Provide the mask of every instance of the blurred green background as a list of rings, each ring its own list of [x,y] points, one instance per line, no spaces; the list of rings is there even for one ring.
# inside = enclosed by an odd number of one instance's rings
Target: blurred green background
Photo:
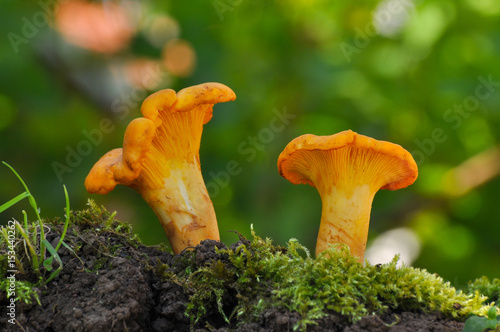
[[[249,237],[251,223],[259,235],[272,238],[279,245],[294,237],[314,252],[321,211],[321,200],[313,186],[293,185],[279,176],[276,165],[278,155],[290,140],[305,133],[328,135],[347,129],[382,140],[398,143],[412,153],[419,166],[419,177],[414,185],[400,191],[379,191],[373,203],[367,256],[376,264],[399,252],[414,266],[429,269],[459,286],[481,275],[500,277],[500,145],[500,2],[493,0],[421,1],[402,0],[357,2],[278,0],[267,1],[223,0],[197,1],[34,1],[3,0],[0,4],[0,156],[21,174],[40,204],[43,217],[62,216],[64,204],[63,183],[68,187],[72,209],[84,209],[88,197],[118,213],[118,218],[131,223],[146,244],[167,242],[158,220],[140,196],[129,187],[119,186],[107,196],[89,195],[82,184],[93,164],[106,152],[121,145],[126,124],[140,115],[140,104],[147,95],[162,88],[178,89],[209,81],[224,83],[236,91],[236,101],[215,105],[213,120],[205,126],[200,153],[202,169],[218,218],[223,243],[231,244],[237,240],[234,229]],[[0,203],[6,202],[24,190],[13,175],[3,164],[0,168]],[[27,201],[0,214],[1,224],[12,218],[22,220],[21,209],[29,209]],[[230,177],[225,171],[230,162],[239,164],[242,172]]]

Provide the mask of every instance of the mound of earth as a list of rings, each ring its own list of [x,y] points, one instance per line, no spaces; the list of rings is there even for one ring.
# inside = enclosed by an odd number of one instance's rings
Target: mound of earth
[[[250,323],[239,324],[233,316],[227,323],[215,305],[207,305],[205,314],[196,323],[186,315],[190,292],[175,280],[167,280],[158,273],[158,266],[167,266],[170,274],[185,273],[188,268],[194,271],[199,267],[207,266],[218,260],[228,262],[226,255],[216,252],[215,248],[227,248],[223,243],[209,240],[203,242],[192,251],[186,251],[178,255],[173,255],[158,247],[145,246],[120,233],[104,230],[99,232],[89,231],[90,227],[74,225],[64,241],[76,249],[74,253],[62,246],[59,252],[64,267],[57,277],[46,285],[37,289],[41,306],[34,300],[32,304],[16,303],[16,325],[8,324],[6,315],[0,316],[0,323],[3,331],[190,331],[246,331],[292,331],[300,318],[298,314],[281,309],[266,309]],[[366,316],[354,324],[332,311],[328,316],[322,318],[307,327],[308,331],[461,331],[465,324],[442,317],[439,313],[429,314],[409,312],[389,312],[381,316]],[[236,292],[227,292],[223,298],[222,310],[229,316],[239,301]],[[48,241],[56,244],[59,239],[55,232],[47,236]],[[0,306],[6,308],[7,302],[4,292],[0,299]],[[186,259],[190,258],[190,266],[186,265]],[[33,281],[37,281],[33,276],[28,276]]]

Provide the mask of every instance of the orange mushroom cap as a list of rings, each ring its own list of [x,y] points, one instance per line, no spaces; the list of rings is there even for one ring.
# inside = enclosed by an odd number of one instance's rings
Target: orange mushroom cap
[[[330,176],[333,183],[347,181],[360,182],[364,181],[380,189],[397,190],[411,185],[416,179],[418,175],[418,168],[411,154],[399,145],[384,141],[379,141],[363,135],[358,134],[350,130],[347,130],[330,136],[319,136],[308,134],[297,137],[288,144],[278,158],[278,168],[281,175],[293,184],[308,184],[315,187],[321,184],[326,177]]]
[[[126,130],[124,138],[123,148],[114,149],[103,156],[93,167],[85,181],[85,186],[88,192],[102,194],[106,194],[113,190],[117,184],[121,184],[128,185],[139,176],[142,168],[142,163],[145,158],[148,151],[156,130],[154,123],[151,120],[143,118],[137,118],[130,123]]]
[[[85,186],[88,192],[93,193],[106,194],[113,190],[117,184],[140,186],[142,182],[147,182],[151,186],[162,186],[163,176],[168,173],[169,161],[173,157],[193,162],[194,157],[199,164],[199,149],[203,125],[210,121],[212,117],[212,107],[216,103],[234,100],[236,96],[231,89],[221,83],[206,83],[181,90],[176,94],[172,89],[161,90],[151,95],[144,100],[141,109],[144,118],[138,118],[132,121],[127,128],[124,137],[123,149],[115,149],[104,155],[94,166],[85,180]],[[142,172],[143,168],[147,168],[147,172]]]

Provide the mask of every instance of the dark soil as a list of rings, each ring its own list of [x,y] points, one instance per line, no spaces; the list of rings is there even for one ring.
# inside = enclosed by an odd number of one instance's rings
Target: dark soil
[[[7,323],[7,315],[0,316],[0,329],[6,331],[187,331],[246,331],[292,331],[300,316],[296,313],[275,309],[267,310],[253,322],[238,326],[234,318],[229,325],[213,305],[206,305],[207,313],[195,324],[191,326],[190,318],[185,314],[190,294],[179,284],[173,281],[162,281],[158,272],[158,264],[168,264],[167,272],[178,273],[194,267],[186,265],[186,257],[195,257],[194,262],[199,267],[210,263],[214,260],[228,260],[224,255],[215,253],[215,247],[225,248],[224,244],[213,241],[205,241],[194,249],[175,256],[156,247],[147,247],[129,240],[127,236],[112,232],[102,231],[98,234],[87,231],[81,226],[75,226],[66,242],[78,246],[77,256],[62,246],[59,252],[64,268],[56,278],[38,290],[41,306],[35,302],[29,305],[17,301],[16,312],[17,326]],[[443,318],[438,314],[423,314],[407,312],[393,312],[382,316],[367,316],[352,325],[344,318],[334,313],[309,326],[308,331],[461,331],[465,324]],[[229,316],[238,300],[236,294],[224,297],[224,310]],[[4,308],[7,304],[4,292],[0,294],[0,306]],[[53,234],[48,240],[57,243],[58,238]]]

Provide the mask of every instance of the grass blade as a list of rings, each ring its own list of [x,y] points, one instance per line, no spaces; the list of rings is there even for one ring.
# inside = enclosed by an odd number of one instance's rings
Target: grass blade
[[[49,282],[57,276],[63,268],[63,264],[57,252],[53,247],[48,241],[44,239],[42,241],[47,249],[51,255],[51,257],[47,259],[54,259],[59,263],[59,267],[51,273],[51,275],[43,282],[43,286]]]
[[[28,236],[20,224],[16,221],[15,224],[16,228],[21,235],[24,239],[30,253],[30,255],[33,261],[33,266],[36,273],[39,274],[39,264],[38,257],[34,248]]]
[[[7,209],[14,205],[25,198],[29,196],[31,196],[29,192],[22,192],[24,193],[20,194],[14,198],[5,203],[0,206],[0,213],[1,213]]]
[[[41,238],[45,240],[45,236],[43,226],[43,222],[40,216],[40,212],[35,199],[29,190],[26,184],[23,180],[21,176],[16,172],[14,168],[7,163],[3,161],[1,162],[8,167],[15,175],[19,180],[25,189],[25,190],[29,195],[28,197],[30,204],[35,212],[36,215],[41,227]],[[41,242],[40,249],[40,254],[42,261],[45,255],[45,246],[43,242]]]
[[[23,216],[23,218],[25,229],[28,229],[28,219],[27,214],[25,210],[22,210]]]
[[[24,267],[22,265],[19,259],[17,254],[14,255],[15,263],[19,271],[23,274],[25,273]],[[8,245],[10,243],[7,232],[7,228],[4,226],[3,225],[0,229],[3,237]]]
[[[84,270],[87,270],[84,263],[81,259],[76,253],[69,245],[64,242],[62,242],[62,245],[66,247],[80,262],[82,265]]]
[[[66,209],[65,207],[66,213],[66,218],[63,232],[57,245],[55,249],[56,253],[58,251],[61,245],[62,244],[68,228],[70,217],[70,207],[69,196],[65,185],[63,185],[65,195],[66,203]]]
[[[25,191],[29,194],[31,194],[26,184],[23,180],[21,176],[16,172],[14,168],[7,163],[3,161],[2,163],[8,167],[15,175],[19,180],[25,189]]]

